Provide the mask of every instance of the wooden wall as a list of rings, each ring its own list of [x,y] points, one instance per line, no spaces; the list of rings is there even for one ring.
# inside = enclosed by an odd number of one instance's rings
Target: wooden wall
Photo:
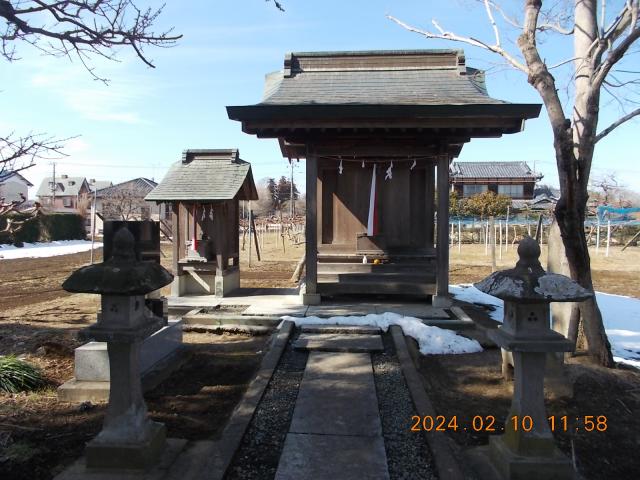
[[[213,241],[215,253],[222,256],[223,269],[227,268],[229,259],[239,256],[239,203],[236,199],[205,205],[198,204],[196,212],[196,233],[199,242],[204,231]],[[193,224],[193,204],[180,203],[177,208],[178,241],[177,248],[180,260],[186,256],[186,242],[191,240]],[[209,214],[211,208],[213,208],[213,221]],[[205,214],[203,219],[203,209]]]
[[[331,159],[320,159],[318,177],[318,244],[340,245],[355,250],[356,235],[367,231],[370,191],[372,172],[372,163],[367,163],[363,169],[360,162],[343,162],[343,173],[339,175],[338,168],[339,162]],[[388,247],[396,249],[407,248],[411,249],[427,247],[426,206],[430,200],[426,196],[426,174],[425,167],[432,164],[424,160],[410,171],[410,161],[394,162],[393,178],[385,181],[385,172],[389,165],[388,160],[377,164],[377,207],[380,234],[384,236]]]

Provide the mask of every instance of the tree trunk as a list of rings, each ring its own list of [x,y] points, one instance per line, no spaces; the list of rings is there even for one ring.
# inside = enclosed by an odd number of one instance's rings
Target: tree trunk
[[[572,278],[585,288],[593,292],[593,285],[590,266],[590,259],[584,229],[584,215],[586,207],[586,188],[577,187],[581,183],[578,178],[568,175],[566,185],[563,190],[563,195],[556,205],[555,212],[563,241]],[[610,344],[606,335],[600,311],[595,298],[580,303],[580,317],[588,345],[588,352],[599,364],[609,367],[614,365]],[[562,159],[562,165],[574,163],[570,159]],[[577,333],[578,328],[572,328]]]

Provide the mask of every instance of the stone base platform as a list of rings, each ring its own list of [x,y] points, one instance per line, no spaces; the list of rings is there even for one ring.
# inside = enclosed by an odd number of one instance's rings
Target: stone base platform
[[[59,401],[74,402],[107,402],[109,397],[109,361],[106,342],[90,342],[75,349],[75,377],[59,387],[57,392]],[[170,368],[170,360],[182,346],[182,320],[170,320],[167,326],[159,330],[145,340],[142,345],[140,354],[141,370],[144,379],[149,373]],[[144,385],[149,387],[154,385]]]

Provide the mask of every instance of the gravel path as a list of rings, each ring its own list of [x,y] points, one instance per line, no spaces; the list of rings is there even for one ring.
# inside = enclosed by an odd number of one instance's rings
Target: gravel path
[[[231,480],[257,480],[272,479],[275,475],[293,413],[298,391],[302,378],[308,355],[305,351],[293,351],[292,343],[298,337],[295,333],[290,340],[277,368],[258,406],[255,414],[227,473],[224,479]]]
[[[385,348],[384,352],[372,355],[375,382],[382,425],[390,480],[413,479],[428,480],[438,478],[426,440],[422,432],[410,432],[411,417],[416,414],[409,391],[404,379],[399,362],[396,356],[392,340],[389,334],[383,334],[383,340]]]
[[[306,352],[294,351],[291,346],[297,337],[297,332],[292,337],[270,382],[228,471],[225,480],[269,480],[274,478],[290,424],[308,356]],[[411,418],[415,413],[409,391],[405,383],[390,335],[383,334],[385,352],[371,355],[388,465],[391,480],[414,479],[428,480],[437,478],[424,434],[410,431]]]

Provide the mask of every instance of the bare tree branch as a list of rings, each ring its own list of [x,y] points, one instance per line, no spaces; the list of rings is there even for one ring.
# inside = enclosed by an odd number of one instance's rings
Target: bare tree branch
[[[411,26],[391,15],[387,15],[387,18],[407,30],[424,36],[427,38],[433,38],[442,39],[464,43],[481,48],[499,54],[510,64],[515,68],[527,74],[529,69],[517,59],[499,45],[490,45],[477,39],[470,37],[465,37],[457,35],[451,32],[445,31],[434,19],[432,22],[434,26],[440,33],[437,34]]]
[[[61,139],[56,139],[40,134],[30,134],[24,137],[18,137],[12,132],[8,136],[0,137],[0,174],[10,171],[16,172],[32,167],[37,159],[47,159],[60,158],[67,155],[62,152],[64,142],[76,137]]]
[[[93,71],[87,66],[86,61],[91,54],[113,59],[111,51],[117,46],[129,46],[146,65],[153,68],[153,64],[144,51],[145,46],[171,47],[183,36],[171,34],[171,29],[157,34],[150,29],[164,8],[140,10],[132,0],[80,0],[76,1],[32,0],[0,0],[0,20],[4,20],[5,26],[4,30],[0,35],[0,54],[8,61],[15,61],[15,42],[23,41],[36,47],[47,54],[57,56],[76,56],[95,77]]]
[[[635,117],[640,115],[640,108],[639,108],[625,115],[614,122],[595,136],[595,141],[597,143],[619,126]]]

